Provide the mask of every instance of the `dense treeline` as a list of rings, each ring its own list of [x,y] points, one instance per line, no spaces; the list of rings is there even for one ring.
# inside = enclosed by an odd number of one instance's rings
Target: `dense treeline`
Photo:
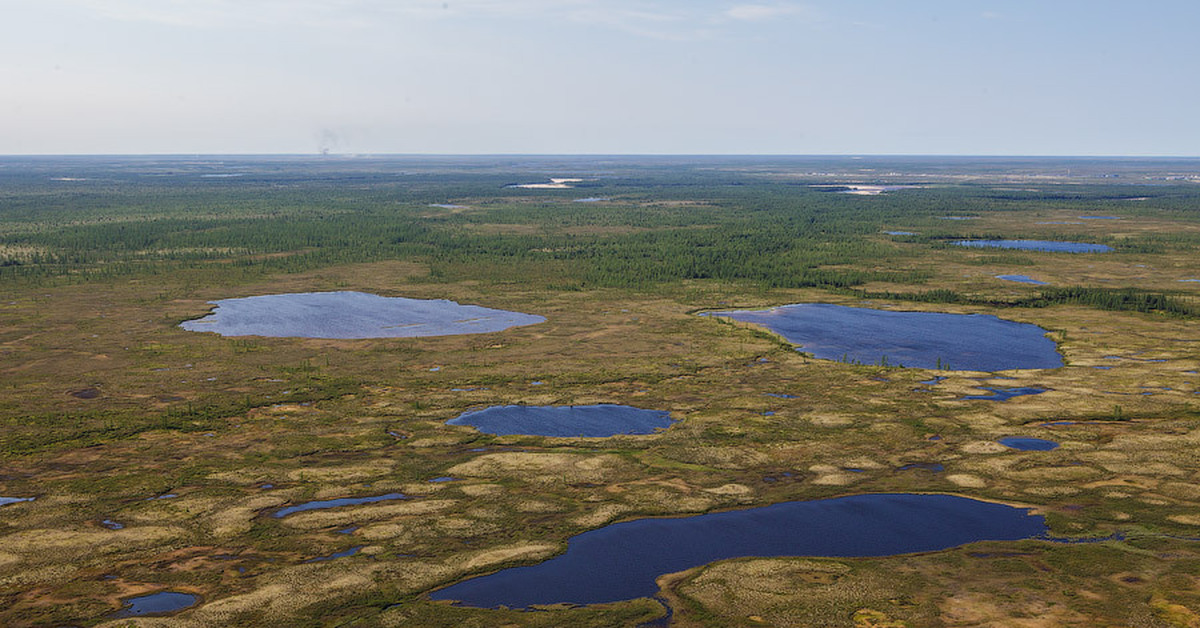
[[[872,281],[920,283],[924,275],[893,270],[900,262],[953,239],[1004,236],[975,230],[971,222],[942,220],[947,216],[979,216],[996,211],[1079,210],[1080,202],[1116,204],[1126,194],[1154,195],[1154,202],[1194,208],[1198,199],[1187,185],[1040,185],[1041,191],[1000,191],[985,185],[939,185],[866,199],[811,185],[821,179],[779,175],[781,166],[857,171],[868,164],[847,158],[428,158],[347,160],[289,158],[0,160],[0,281],[82,281],[173,272],[182,269],[217,269],[214,278],[311,270],[336,264],[401,259],[428,263],[433,281],[477,280],[528,283],[558,288],[613,287],[645,289],[680,280],[707,279],[748,282],[765,288],[814,286],[845,290]],[[1100,239],[1120,252],[1145,253],[1196,247],[1197,236],[1183,232]],[[571,190],[516,189],[512,184],[545,181],[551,176],[584,178]],[[1037,169],[1039,163],[982,159],[974,166],[990,171]],[[897,158],[887,168],[945,169],[937,160]],[[919,229],[920,235],[885,237],[880,232],[898,228]],[[1169,311],[1173,306],[1124,302],[1120,307]],[[1111,168],[1115,165],[1097,162],[1074,167]],[[581,203],[582,196],[614,200]]]
[[[1131,288],[1102,288],[1073,286],[1043,288],[1031,295],[1007,299],[968,295],[946,289],[938,289],[916,292],[867,291],[857,290],[852,293],[864,299],[885,299],[916,302],[979,305],[994,307],[1017,307],[1038,308],[1061,304],[1074,304],[1114,311],[1134,311],[1146,313],[1159,313],[1188,318],[1200,318],[1200,305],[1188,297],[1143,291]]]

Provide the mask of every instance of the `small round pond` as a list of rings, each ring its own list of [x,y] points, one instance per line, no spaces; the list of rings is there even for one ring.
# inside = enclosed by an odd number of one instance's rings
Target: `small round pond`
[[[1105,245],[1086,243],[1055,241],[1027,240],[960,240],[951,243],[958,246],[981,248],[996,248],[1054,252],[1081,253],[1090,253],[1109,252],[1114,249]]]
[[[560,603],[595,604],[652,596],[657,592],[656,577],[720,560],[744,556],[881,556],[940,550],[981,540],[1018,540],[1046,534],[1044,519],[1019,508],[946,495],[870,494],[806,502],[787,502],[764,507],[679,518],[640,519],[611,525],[570,538],[566,553],[536,565],[506,569],[490,575],[470,579],[432,593],[434,600],[455,600],[471,606],[525,608],[535,605]]]
[[[544,322],[544,317],[471,305],[463,305],[447,300],[428,300],[381,296],[358,292],[316,292],[257,296],[214,301],[216,308],[209,316],[184,322],[179,326],[189,331],[214,332],[224,336],[253,336],[346,339],[421,337],[485,333]]]
[[[467,412],[446,422],[450,425],[469,425],[484,433],[499,435],[531,435],[565,437],[606,437],[622,434],[651,434],[672,424],[669,412],[643,409],[629,406],[609,404],[573,406],[524,406],[518,405],[498,406]]]
[[[712,312],[703,315],[725,317],[766,327],[818,358],[851,362],[935,369],[986,371],[1057,368],[1064,365],[1054,342],[1045,336],[1047,331],[1035,325],[1003,320],[991,315],[893,311],[810,303],[787,305],[768,310]]]

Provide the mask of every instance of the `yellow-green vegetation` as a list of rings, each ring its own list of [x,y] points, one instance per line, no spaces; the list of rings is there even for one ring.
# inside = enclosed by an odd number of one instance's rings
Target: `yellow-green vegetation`
[[[515,178],[494,163],[450,168],[373,161],[317,172],[316,183],[226,182],[214,187],[116,181],[68,193],[30,174],[0,199],[0,406],[0,496],[37,498],[0,507],[0,625],[129,625],[634,626],[664,613],[657,600],[523,611],[464,608],[429,601],[424,594],[463,578],[545,559],[564,550],[570,536],[617,521],[873,492],[949,493],[1037,508],[1058,537],[1117,538],[1096,543],[984,543],[934,554],[870,559],[760,558],[725,561],[661,579],[677,626],[1194,626],[1199,612],[1200,528],[1200,326],[1193,315],[1200,275],[1200,193],[1186,186],[1087,185],[964,170],[969,179],[920,177],[927,187],[864,198],[794,184],[855,182],[854,173],[796,179],[813,168],[786,162],[759,169],[639,165],[579,196],[602,195],[610,202],[571,204],[568,190],[536,195],[500,187]],[[811,359],[767,332],[694,313],[801,302],[865,305],[855,291],[910,293],[936,289],[976,299],[870,302],[916,310],[990,314],[1047,328],[1067,363],[1057,370],[982,373],[861,366]],[[545,323],[488,334],[408,339],[336,340],[221,336],[183,331],[177,323],[208,313],[212,299],[325,289],[455,301],[542,315]],[[443,423],[469,409],[502,404],[555,405],[595,402],[669,410],[678,423],[660,434],[589,439],[489,435]],[[1057,286],[1134,289],[1170,298],[1182,311],[1115,311],[1083,303],[1005,307],[1039,288],[995,280],[1004,273],[1032,274]],[[944,239],[986,236],[1101,241],[1118,249],[1103,256],[943,247]],[[162,590],[198,594],[203,602],[170,618],[109,619],[128,597]],[[278,508],[307,501],[396,493],[409,498],[273,517]],[[983,386],[1038,386],[1049,392],[998,402],[960,400]],[[1033,436],[1061,443],[1054,451],[1015,451],[994,442],[1002,436]],[[1084,214],[1120,214],[1121,220],[1078,221]],[[945,471],[899,468],[915,463],[941,463]],[[360,545],[353,556],[306,563]],[[885,229],[917,230],[918,236],[882,236]],[[941,221],[944,215],[978,215],[974,221]]]

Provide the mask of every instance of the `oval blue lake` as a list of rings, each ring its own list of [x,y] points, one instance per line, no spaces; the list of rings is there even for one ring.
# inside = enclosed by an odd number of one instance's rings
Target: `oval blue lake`
[[[1049,451],[1058,448],[1059,444],[1053,441],[1043,439],[1027,437],[1007,437],[998,439],[999,443],[1010,448],[1023,451]]]
[[[1025,275],[996,275],[995,278],[1007,281],[1025,283],[1035,285],[1047,285],[1046,282],[1039,281]]]
[[[185,609],[198,603],[199,597],[195,595],[169,591],[163,591],[157,593],[125,599],[125,608],[110,616],[116,618],[123,618],[137,616],[171,613]]]
[[[298,512],[372,503],[382,501],[408,499],[405,495],[398,493],[391,493],[383,495],[355,498],[344,498],[306,502],[298,505],[283,508],[274,513],[272,517],[281,518]]]
[[[597,604],[653,596],[657,591],[656,577],[720,560],[745,556],[880,556],[940,550],[976,541],[1025,539],[1046,533],[1044,518],[1018,508],[948,495],[869,494],[814,501],[780,503],[764,507],[681,518],[640,519],[611,525],[570,538],[566,553],[536,565],[512,568],[464,581],[430,594],[434,600],[455,600],[471,606],[525,608],[535,605],[560,603]]]
[[[346,339],[422,337],[485,333],[544,322],[544,317],[471,305],[461,305],[452,301],[386,297],[358,292],[316,292],[257,296],[214,301],[215,311],[202,318],[183,322],[180,327],[189,331],[214,332],[224,336],[250,336]]]
[[[524,406],[518,405],[498,406],[467,412],[446,422],[450,425],[469,425],[484,433],[499,435],[532,435],[566,437],[606,437],[622,434],[651,434],[672,424],[669,412],[643,409],[628,406],[609,404],[575,406]]]
[[[951,243],[959,246],[981,248],[997,248],[1053,252],[1088,253],[1109,252],[1114,249],[1105,245],[1086,243],[1055,241],[1027,240],[960,240]]]
[[[989,395],[971,395],[960,397],[959,400],[976,400],[1005,401],[1014,397],[1028,395],[1034,395],[1046,392],[1046,389],[1031,387],[1016,387],[1006,388],[978,387],[993,393]]]
[[[794,304],[761,311],[710,312],[701,315],[726,317],[740,321],[764,326],[818,358],[876,365],[885,361],[888,365],[934,369],[984,371],[1057,368],[1064,365],[1054,342],[1045,336],[1047,331],[1035,325],[1003,320],[991,315],[877,310],[825,304]]]

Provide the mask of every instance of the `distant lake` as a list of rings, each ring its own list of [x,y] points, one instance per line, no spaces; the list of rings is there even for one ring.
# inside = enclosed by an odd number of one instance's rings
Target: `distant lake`
[[[471,305],[461,305],[453,301],[384,297],[366,293],[345,291],[267,295],[213,301],[217,308],[206,317],[181,323],[180,327],[189,331],[214,332],[224,336],[251,336],[350,339],[418,337],[485,333],[544,322],[544,317]]]
[[[468,425],[488,434],[503,435],[533,435],[567,437],[606,437],[621,434],[650,434],[670,426],[672,422],[669,412],[643,409],[628,406],[608,404],[572,406],[526,406],[518,405],[496,406],[465,413],[446,422],[451,425]]]
[[[788,502],[758,508],[678,518],[649,518],[614,524],[570,538],[566,553],[536,565],[506,569],[490,575],[470,579],[432,593],[433,600],[456,600],[471,606],[525,608],[532,605],[561,603],[598,604],[651,596],[659,590],[654,578],[720,560],[745,556],[811,556],[826,557],[881,556],[940,550],[982,540],[1018,540],[1045,534],[1044,518],[1019,508],[946,495],[870,494],[823,500]]]
[[[1112,248],[1106,245],[1086,243],[1054,241],[1028,240],[960,240],[951,243],[959,246],[979,248],[996,248],[1056,252],[1081,253],[1088,253],[1111,252]]]
[[[1002,280],[1025,283],[1035,285],[1047,285],[1047,283],[1033,279],[1025,275],[996,275],[995,277]]]
[[[986,371],[1057,368],[1064,365],[1054,342],[1045,336],[1046,330],[1035,325],[1004,320],[991,315],[891,311],[823,304],[794,304],[761,311],[710,312],[703,315],[725,317],[766,327],[817,358],[873,364],[881,363],[885,357],[888,365],[935,369]]]

